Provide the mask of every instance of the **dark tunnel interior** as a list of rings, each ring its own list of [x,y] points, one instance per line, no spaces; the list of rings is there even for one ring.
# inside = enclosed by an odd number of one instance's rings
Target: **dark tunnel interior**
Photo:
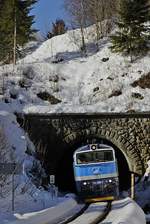
[[[65,152],[62,157],[57,166],[57,169],[55,174],[56,176],[56,184],[58,187],[59,191],[61,191],[67,193],[71,192],[72,193],[76,193],[76,189],[74,177],[73,168],[73,154],[75,150],[84,145],[95,143],[101,143],[106,144],[112,146],[115,150],[115,154],[117,159],[118,165],[119,177],[119,181],[120,191],[126,190],[129,189],[131,182],[131,175],[129,169],[128,164],[125,157],[121,151],[120,149],[119,149],[113,144],[109,141],[105,139],[96,139],[90,138],[92,139],[80,139],[80,142],[77,142],[73,144],[65,150]]]

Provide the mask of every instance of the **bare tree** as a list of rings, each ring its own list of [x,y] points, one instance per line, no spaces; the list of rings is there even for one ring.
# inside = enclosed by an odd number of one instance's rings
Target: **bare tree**
[[[104,18],[104,8],[103,1],[99,0],[91,0],[91,1],[89,0],[88,3],[88,17],[90,21],[91,19],[91,23],[94,23],[95,24],[96,38],[96,42],[97,50],[99,49],[98,46],[98,42],[99,40],[102,36],[102,21]]]
[[[85,33],[84,28],[85,28],[87,24],[86,23],[86,0],[65,0],[65,1],[64,5],[66,10],[69,14],[71,17],[71,24],[75,26],[75,27],[79,27],[81,32],[81,50],[84,54],[85,56],[86,52],[85,35]]]
[[[85,34],[85,28],[88,25],[94,24],[95,26],[96,45],[98,51],[98,42],[102,37],[110,32],[112,27],[112,18],[116,15],[117,9],[117,5],[120,0],[70,0],[65,0],[65,8],[71,17],[72,21],[71,23],[75,25],[76,28],[79,27],[81,32],[81,50],[85,51],[86,53]]]
[[[116,14],[117,10],[117,4],[118,0],[106,0],[108,1],[102,0],[87,0],[87,8],[88,20],[89,20],[91,24],[95,24],[96,42],[97,50],[99,50],[98,46],[98,42],[105,34],[110,32],[111,28],[111,22],[114,15]],[[105,20],[105,24],[104,22]],[[104,28],[105,26],[105,30]]]

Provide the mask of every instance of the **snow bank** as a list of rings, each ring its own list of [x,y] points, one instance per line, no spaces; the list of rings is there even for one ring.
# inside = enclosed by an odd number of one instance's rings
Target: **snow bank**
[[[146,215],[146,218],[147,222],[150,222],[150,214]]]
[[[54,207],[38,212],[26,214],[22,215],[16,214],[17,220],[14,221],[16,222],[9,222],[9,224],[36,224],[36,223],[40,224],[47,223],[51,224],[58,223],[64,219],[65,218],[72,215],[74,213],[82,207],[78,205],[76,201],[72,199],[69,199]],[[144,213],[141,209],[134,201],[129,198],[127,198],[122,200],[116,201],[112,203],[112,209],[105,220],[101,223],[109,223],[116,224],[120,223],[129,224],[146,224],[146,221]],[[98,213],[103,210],[105,209],[106,203],[98,203],[90,206],[88,210],[80,217],[76,220],[72,222],[75,223],[80,223],[81,220],[83,221],[81,223],[87,223],[94,219],[95,216],[100,214]]]
[[[19,174],[14,176],[15,188],[15,199],[14,203],[15,211],[19,213],[25,213],[29,212],[38,211],[45,208],[56,205],[64,199],[60,198],[56,198],[52,199],[50,191],[46,191],[42,188],[37,188],[33,183],[36,177],[35,174],[34,179],[30,171],[32,170],[33,164],[37,166],[37,169],[41,175],[36,178],[40,181],[42,174],[41,166],[39,161],[34,158],[35,150],[33,143],[29,140],[28,136],[25,132],[19,125],[16,120],[16,116],[12,113],[5,110],[0,110],[0,130],[3,131],[6,143],[4,144],[3,148],[5,152],[3,156],[0,160],[1,163],[14,163],[19,164],[20,169],[19,170]],[[9,173],[5,181],[1,179],[0,182],[0,223],[2,224],[9,220],[14,220],[15,218],[12,211],[12,177]],[[26,153],[27,150],[29,154]],[[6,109],[5,107],[2,109]]]
[[[39,212],[31,213],[22,215],[16,214],[15,215],[17,218],[18,219],[13,222],[9,222],[8,224],[40,224],[47,223],[51,224],[58,223],[64,219],[66,217],[70,216],[74,212],[80,208],[80,206],[78,206],[76,201],[72,199],[67,199],[65,202],[61,203],[58,205],[57,206],[46,209]]]
[[[60,42],[60,36],[55,36],[55,37],[50,39],[46,41],[34,52],[25,58],[20,61],[22,63],[30,63],[43,61],[43,59],[49,59],[53,56],[57,54],[57,53],[70,52],[78,50],[77,46],[75,45],[71,39],[71,35],[70,32],[66,32],[68,33],[61,35],[61,45]]]
[[[109,223],[116,224],[120,223],[127,224],[146,224],[146,220],[145,215],[142,209],[130,198],[125,198],[127,199],[122,200],[122,202],[118,201],[119,202],[113,202],[112,205],[112,209],[111,211],[106,218],[102,223],[102,224]]]
[[[147,183],[143,183],[143,181],[138,184],[135,189],[136,189],[136,200],[139,205],[143,208],[145,212],[149,212],[150,213],[149,206],[150,208],[150,179]],[[147,211],[148,209],[149,211]]]

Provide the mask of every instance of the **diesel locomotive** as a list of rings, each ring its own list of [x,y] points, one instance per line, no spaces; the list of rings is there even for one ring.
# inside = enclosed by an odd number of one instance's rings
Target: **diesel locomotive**
[[[73,164],[74,172],[74,176],[76,184],[77,193],[80,198],[86,202],[105,201],[117,199],[119,195],[119,182],[118,173],[117,162],[114,149],[110,146],[102,144],[89,144],[80,148],[75,151],[73,157],[74,161]]]

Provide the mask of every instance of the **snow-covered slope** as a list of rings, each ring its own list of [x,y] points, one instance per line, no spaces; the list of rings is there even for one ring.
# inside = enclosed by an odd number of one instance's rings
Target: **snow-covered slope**
[[[141,88],[139,84],[132,87],[133,82],[144,76],[150,77],[150,70],[149,55],[139,59],[133,63],[130,63],[129,59],[126,57],[112,53],[109,48],[110,44],[108,38],[102,39],[99,43],[99,51],[95,52],[95,47],[91,40],[92,33],[89,39],[87,39],[87,56],[83,57],[79,50],[80,40],[78,43],[79,37],[79,30],[75,31],[68,31],[66,34],[58,36],[44,42],[32,53],[28,55],[23,59],[18,62],[15,69],[16,77],[15,77],[10,74],[6,77],[6,84],[7,90],[5,94],[9,99],[10,92],[17,92],[17,99],[11,99],[10,107],[17,111],[19,108],[24,112],[45,112],[49,113],[54,112],[107,112],[138,111],[150,111],[150,100],[149,102],[150,93],[149,84],[148,88]],[[59,102],[44,101],[38,98],[37,94],[45,91],[47,92],[59,100]],[[0,67],[0,73],[7,73],[12,71],[12,66],[6,66],[4,67]],[[27,88],[21,88],[19,83],[22,79],[28,82]],[[32,77],[27,80],[29,72]],[[89,32],[91,28],[87,28],[87,32]],[[62,62],[56,63],[58,59]]]
[[[22,213],[33,212],[41,210],[51,206],[54,206],[65,199],[62,198],[56,198],[54,197],[52,201],[51,191],[45,191],[42,187],[38,189],[34,182],[30,172],[32,169],[35,163],[39,172],[41,168],[40,163],[34,157],[34,146],[29,139],[27,134],[20,127],[16,120],[16,116],[11,113],[4,111],[0,111],[0,165],[4,164],[8,164],[15,163],[19,166],[19,175],[14,175],[14,187],[15,191],[14,196],[15,197],[14,204],[14,212],[12,210],[12,175],[10,175],[10,171],[7,175],[2,175],[5,170],[0,169],[0,222],[1,224],[5,223],[9,220],[14,220],[16,219],[14,215],[17,211],[20,215]],[[28,149],[28,155],[26,152]]]
[[[27,145],[31,143],[25,133],[20,128],[13,113],[15,112],[32,113],[59,113],[78,112],[82,113],[91,112],[115,112],[138,111],[150,111],[150,55],[140,58],[135,63],[130,63],[128,58],[123,56],[111,53],[109,48],[110,42],[108,38],[102,39],[99,43],[99,50],[97,53],[94,42],[93,26],[86,30],[87,55],[83,56],[80,51],[80,35],[79,30],[69,31],[66,34],[58,36],[39,44],[30,43],[27,50],[28,54],[26,57],[18,61],[14,69],[12,65],[0,66],[0,75],[1,79],[0,86],[0,127],[2,127],[7,137],[11,151],[14,151],[16,161],[29,163],[27,167],[31,166],[34,158],[26,154]],[[39,197],[35,206],[34,195],[29,190],[23,195],[18,194],[17,198],[19,211],[26,212],[25,207],[29,209],[33,207],[41,209],[40,198],[44,198],[45,192],[39,189],[38,193]],[[0,198],[1,210],[0,217],[2,216],[7,209],[8,213],[11,209],[10,204],[11,199],[10,194],[11,186],[11,182],[8,183],[8,194],[4,204],[2,198]],[[23,175],[19,181],[20,185],[17,192],[21,192],[26,180]],[[26,203],[30,202],[31,207],[25,206],[22,202]],[[38,190],[31,184],[32,189],[36,192]],[[43,203],[49,204],[45,199]]]

